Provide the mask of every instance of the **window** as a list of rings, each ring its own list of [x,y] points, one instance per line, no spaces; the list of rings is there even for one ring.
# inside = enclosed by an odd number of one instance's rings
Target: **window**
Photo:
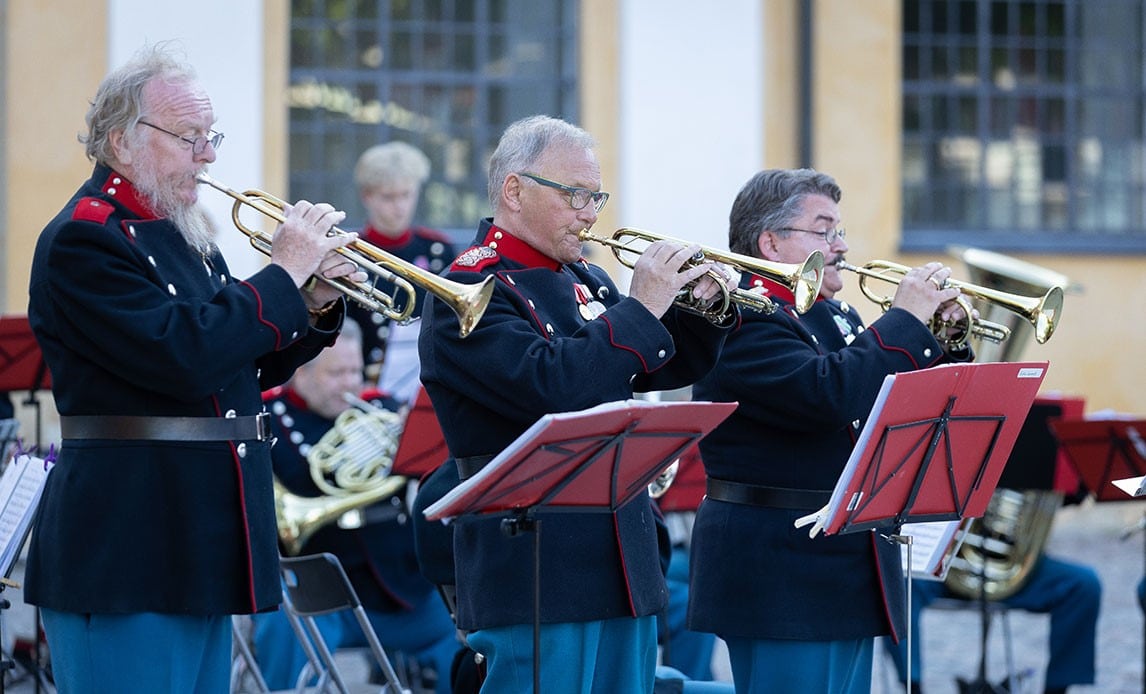
[[[423,189],[416,222],[456,233],[463,245],[471,239],[479,218],[488,215],[486,163],[505,126],[519,118],[540,112],[576,121],[576,2],[572,0],[293,0],[291,21],[290,116],[290,198],[322,199],[348,212],[347,228],[357,228],[365,219],[353,181],[353,168],[361,152],[375,144],[401,139],[423,150],[432,161],[431,178]]]
[[[903,250],[933,251],[955,244],[1039,252],[1146,252],[1143,167],[1144,119],[1143,9],[1141,0],[903,0]]]

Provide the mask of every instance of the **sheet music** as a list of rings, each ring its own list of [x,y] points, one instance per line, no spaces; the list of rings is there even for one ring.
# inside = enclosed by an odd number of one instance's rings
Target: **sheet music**
[[[912,537],[910,570],[913,577],[931,580],[945,580],[950,560],[957,551],[962,539],[959,529],[963,521],[959,520],[907,523],[902,526],[900,535]],[[904,572],[908,571],[906,544],[901,549]]]
[[[1111,483],[1129,495],[1135,497],[1146,495],[1146,476],[1134,477],[1116,480],[1111,480]]]
[[[38,458],[23,454],[11,460],[0,477],[0,575],[7,577],[21,551],[42,493],[44,484],[53,464]]]

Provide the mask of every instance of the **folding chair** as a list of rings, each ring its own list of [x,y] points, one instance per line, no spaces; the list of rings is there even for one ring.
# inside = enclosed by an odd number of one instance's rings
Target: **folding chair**
[[[308,657],[325,691],[325,684],[332,682],[342,694],[349,694],[348,688],[331,652],[315,622],[315,617],[348,610],[352,611],[366,639],[373,657],[381,669],[386,683],[381,689],[382,694],[411,694],[410,690],[404,687],[382,646],[356,593],[337,557],[329,553],[295,557],[281,557],[280,562],[284,587],[284,608],[294,624],[300,623],[313,643],[317,658],[308,651]]]

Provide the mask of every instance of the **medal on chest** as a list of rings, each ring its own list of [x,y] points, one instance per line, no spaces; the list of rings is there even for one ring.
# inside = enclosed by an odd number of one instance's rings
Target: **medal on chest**
[[[593,320],[605,312],[606,308],[602,303],[593,298],[587,286],[583,284],[575,283],[574,288],[579,312],[583,319],[587,321]]]

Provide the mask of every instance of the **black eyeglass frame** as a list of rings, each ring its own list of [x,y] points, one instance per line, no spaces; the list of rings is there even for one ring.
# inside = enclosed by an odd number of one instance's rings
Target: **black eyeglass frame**
[[[824,231],[819,231],[788,227],[783,227],[775,230],[777,231],[798,232],[815,234],[821,236],[825,241],[829,245],[833,243],[838,239],[846,239],[846,229],[839,227]]]
[[[586,188],[568,186],[528,172],[518,172],[518,175],[528,178],[542,185],[562,191],[569,194],[569,203],[571,208],[577,210],[584,209],[592,200],[596,213],[600,213],[609,198],[609,193],[602,191],[593,191]],[[586,195],[584,201],[580,206],[575,203],[576,195]]]
[[[224,137],[223,133],[212,130],[208,130],[208,136],[198,136],[194,139],[183,136],[142,119],[138,119],[137,123],[147,126],[181,140],[191,145],[192,152],[194,156],[200,156],[206,149],[208,143],[216,150],[220,147]]]

